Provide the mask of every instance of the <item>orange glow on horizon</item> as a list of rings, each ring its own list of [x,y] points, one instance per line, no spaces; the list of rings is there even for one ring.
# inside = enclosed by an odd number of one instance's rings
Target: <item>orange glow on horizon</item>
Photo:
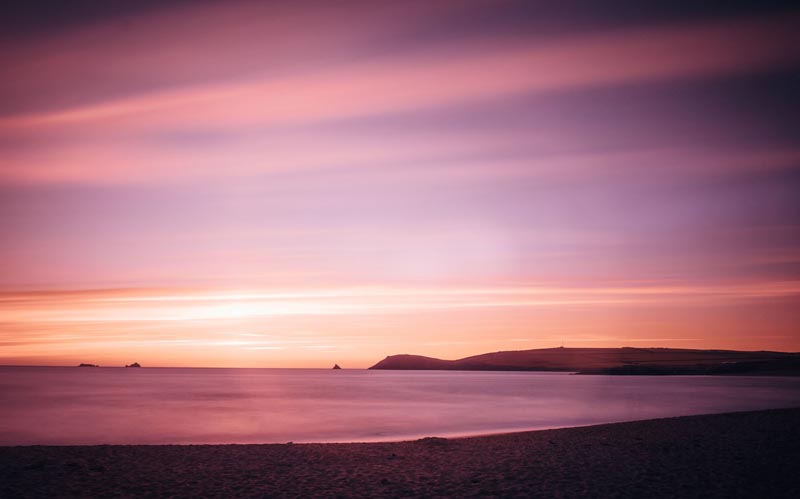
[[[5,317],[0,335],[7,340],[15,338],[15,345],[5,345],[3,363],[31,361],[61,364],[67,359],[118,365],[132,355],[149,365],[172,366],[247,367],[321,367],[344,358],[351,367],[367,367],[386,355],[405,351],[447,358],[500,350],[549,347],[562,340],[573,346],[635,345],[686,348],[713,347],[750,349],[769,344],[774,350],[798,348],[789,332],[793,324],[775,324],[785,334],[760,338],[752,342],[724,338],[724,331],[708,330],[707,318],[686,329],[682,322],[672,323],[671,316],[678,310],[690,309],[702,316],[707,309],[726,310],[756,306],[770,299],[793,300],[800,294],[800,282],[775,282],[720,286],[670,287],[639,285],[600,288],[550,287],[424,288],[374,287],[286,291],[244,291],[201,289],[148,289],[6,293],[0,295]],[[610,332],[608,323],[585,324],[586,316],[610,315],[621,330]],[[545,316],[549,316],[547,324],[530,337],[525,323]],[[650,323],[645,329],[625,316],[629,314],[647,316]],[[441,332],[442,322],[459,324],[458,331]],[[501,330],[491,323],[493,315],[498,324],[513,320]],[[447,340],[430,341],[443,335],[450,336]],[[706,339],[696,337],[701,330]],[[521,317],[524,323],[512,324]]]

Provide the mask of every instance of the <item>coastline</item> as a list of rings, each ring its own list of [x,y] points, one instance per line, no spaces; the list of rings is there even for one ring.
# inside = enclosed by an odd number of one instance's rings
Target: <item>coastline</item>
[[[800,408],[657,419],[568,428],[443,439],[434,437],[402,442],[286,444],[40,446],[0,447],[0,497],[194,496],[219,497],[565,497],[798,497],[800,478],[794,468],[800,460]]]

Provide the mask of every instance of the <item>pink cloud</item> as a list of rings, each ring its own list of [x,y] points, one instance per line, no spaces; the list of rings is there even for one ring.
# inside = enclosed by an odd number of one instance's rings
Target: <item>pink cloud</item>
[[[659,79],[695,77],[757,69],[794,62],[800,57],[800,36],[794,28],[796,15],[746,21],[736,21],[611,32],[535,42],[518,39],[494,39],[477,43],[468,42],[426,50],[420,53],[349,63],[321,69],[303,68],[293,74],[186,87],[124,98],[59,111],[18,115],[4,118],[0,124],[5,129],[93,123],[106,123],[137,129],[205,124],[217,126],[235,126],[261,124],[296,124],[439,107],[512,94],[543,92],[597,85],[626,83]],[[114,58],[113,44],[105,58]]]
[[[186,81],[172,89],[150,91],[60,110],[26,113],[0,118],[0,131],[23,142],[28,137],[63,139],[45,147],[19,147],[5,152],[0,163],[0,176],[7,182],[121,182],[208,175],[215,172],[227,175],[380,161],[389,157],[412,162],[455,153],[488,152],[532,140],[528,133],[475,136],[444,133],[377,137],[365,127],[350,138],[341,134],[285,133],[288,127],[337,120],[434,109],[517,95],[557,91],[580,87],[681,78],[692,78],[771,67],[798,60],[800,36],[794,28],[796,16],[615,31],[537,41],[498,38],[445,44],[419,52],[319,65],[312,64],[261,76],[233,74],[231,78],[209,83]],[[262,135],[243,133],[242,139],[217,150],[187,148],[170,150],[135,143],[135,136],[200,128],[245,131],[267,125],[285,132]],[[164,50],[184,50],[183,39],[194,39],[192,29],[205,29],[214,12],[202,15],[198,27],[189,22],[186,32],[173,33],[174,26],[161,19],[152,20],[155,40],[163,36]],[[93,45],[91,57],[81,53],[80,60],[98,64],[117,64],[133,40],[124,38],[118,43]],[[24,83],[26,73],[47,81],[49,71],[64,71],[74,56],[62,51],[41,59],[18,78]],[[170,63],[145,57],[125,59],[126,69],[149,74]],[[205,53],[197,47],[196,64],[220,60]],[[323,42],[303,50],[319,53]],[[354,49],[346,43],[341,50]]]

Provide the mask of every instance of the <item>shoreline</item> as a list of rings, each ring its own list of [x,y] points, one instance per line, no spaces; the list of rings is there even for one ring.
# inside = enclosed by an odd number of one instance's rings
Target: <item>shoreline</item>
[[[392,442],[354,443],[37,446],[0,447],[0,496],[15,497],[139,496],[216,497],[537,497],[798,497],[800,477],[794,470],[800,459],[800,408],[666,418],[555,429],[448,438],[432,437]]]
[[[697,414],[597,423],[589,423],[564,426],[553,426],[534,428],[501,429],[471,432],[456,432],[408,434],[385,438],[381,437],[353,440],[320,439],[307,441],[303,440],[263,442],[185,443],[102,443],[80,444],[30,444],[8,445],[0,444],[0,451],[5,449],[48,448],[60,449],[77,448],[137,447],[226,447],[302,445],[325,445],[340,446],[370,444],[404,444],[429,439],[453,441],[511,436],[553,431],[558,431],[650,422],[661,422],[689,418],[758,413],[778,411],[800,411],[800,406],[753,410],[755,411],[732,411]]]

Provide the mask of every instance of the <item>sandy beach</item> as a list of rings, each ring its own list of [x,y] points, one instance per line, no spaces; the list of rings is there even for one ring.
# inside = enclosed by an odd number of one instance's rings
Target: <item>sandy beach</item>
[[[686,417],[454,439],[427,438],[414,441],[382,443],[156,446],[36,446],[0,448],[0,496],[5,497],[421,497],[800,497],[800,476],[796,468],[800,458],[800,409],[775,410]]]

